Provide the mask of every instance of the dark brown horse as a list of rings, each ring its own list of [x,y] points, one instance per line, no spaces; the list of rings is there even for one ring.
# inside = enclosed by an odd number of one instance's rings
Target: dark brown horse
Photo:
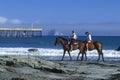
[[[71,61],[72,59],[71,55],[70,55],[70,45],[69,45],[69,40],[62,38],[62,37],[58,37],[56,38],[55,45],[56,45],[58,44],[61,43],[61,45],[63,46],[63,50],[65,51],[63,52],[63,57],[62,57],[62,60],[63,60],[63,58],[64,58],[66,51],[68,52]],[[79,41],[78,44],[73,46],[73,50],[79,49],[79,45],[81,45],[80,49],[81,49],[81,51],[79,53],[83,53],[82,50],[84,50],[84,49],[82,49],[82,45],[84,45],[84,43],[82,43]],[[80,44],[78,45],[78,44]],[[84,47],[83,48],[84,48]]]
[[[55,45],[59,43],[61,43],[62,47],[63,45],[63,50],[64,50],[62,59],[62,61],[64,57],[66,52],[67,51],[69,55],[71,61],[72,59],[70,53],[70,47],[68,43],[70,42],[68,40],[61,37],[57,37],[55,41]],[[86,51],[87,51],[86,46],[86,41],[78,41],[78,44],[74,46],[73,45],[73,50],[79,49],[79,54],[78,52],[77,61],[78,59],[80,54],[82,53],[81,60],[85,59],[84,58],[84,54],[86,59],[84,60],[87,60]],[[102,43],[97,41],[95,41],[94,43],[93,41],[93,46],[88,48],[90,49],[89,50],[97,49],[99,55],[98,60],[100,60],[100,55],[102,55],[102,57],[103,61],[104,61],[102,49]]]

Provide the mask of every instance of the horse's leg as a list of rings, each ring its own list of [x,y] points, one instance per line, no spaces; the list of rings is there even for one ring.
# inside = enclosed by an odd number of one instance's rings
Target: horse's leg
[[[81,61],[83,61],[84,57],[85,52],[84,54],[82,51]]]
[[[81,50],[78,54],[76,61],[77,60],[78,61],[79,56],[81,52]]]
[[[87,56],[86,52],[84,52],[85,56],[85,61],[87,61]]]
[[[101,51],[102,59],[104,61],[103,51],[102,53]]]
[[[101,60],[100,59],[100,52],[98,52],[98,60],[97,61]]]
[[[104,61],[103,53],[102,50],[98,50],[97,49],[98,53],[99,56],[97,61],[101,60],[100,59],[100,56],[102,56],[102,60]]]
[[[72,58],[70,54],[70,51],[68,51],[68,52],[70,59],[71,61],[72,59]]]
[[[65,55],[66,51],[64,50],[62,59],[61,60],[62,62]]]

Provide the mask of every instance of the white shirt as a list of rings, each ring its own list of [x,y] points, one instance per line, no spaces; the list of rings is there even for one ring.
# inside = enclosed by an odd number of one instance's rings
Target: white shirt
[[[89,42],[93,41],[92,40],[92,38],[90,34],[87,36],[88,43]]]
[[[91,35],[89,33],[88,38],[89,36],[89,41],[92,41]]]
[[[76,41],[77,37],[76,33],[73,33],[72,35],[72,39],[75,39]]]

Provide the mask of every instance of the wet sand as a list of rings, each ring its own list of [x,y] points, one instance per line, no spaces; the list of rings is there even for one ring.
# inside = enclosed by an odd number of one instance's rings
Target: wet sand
[[[41,58],[34,57],[22,56],[1,56],[0,59],[0,80],[120,80],[120,62],[114,61],[106,62],[88,61],[84,62],[86,61],[48,61]]]

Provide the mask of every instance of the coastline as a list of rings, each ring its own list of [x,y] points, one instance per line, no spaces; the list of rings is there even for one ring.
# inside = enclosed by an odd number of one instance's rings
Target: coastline
[[[119,80],[120,78],[120,62],[114,61],[105,62],[89,61],[55,61],[50,61],[35,57],[27,56],[0,56],[0,76],[1,80],[40,80],[38,79],[43,80],[111,80],[115,79]]]

